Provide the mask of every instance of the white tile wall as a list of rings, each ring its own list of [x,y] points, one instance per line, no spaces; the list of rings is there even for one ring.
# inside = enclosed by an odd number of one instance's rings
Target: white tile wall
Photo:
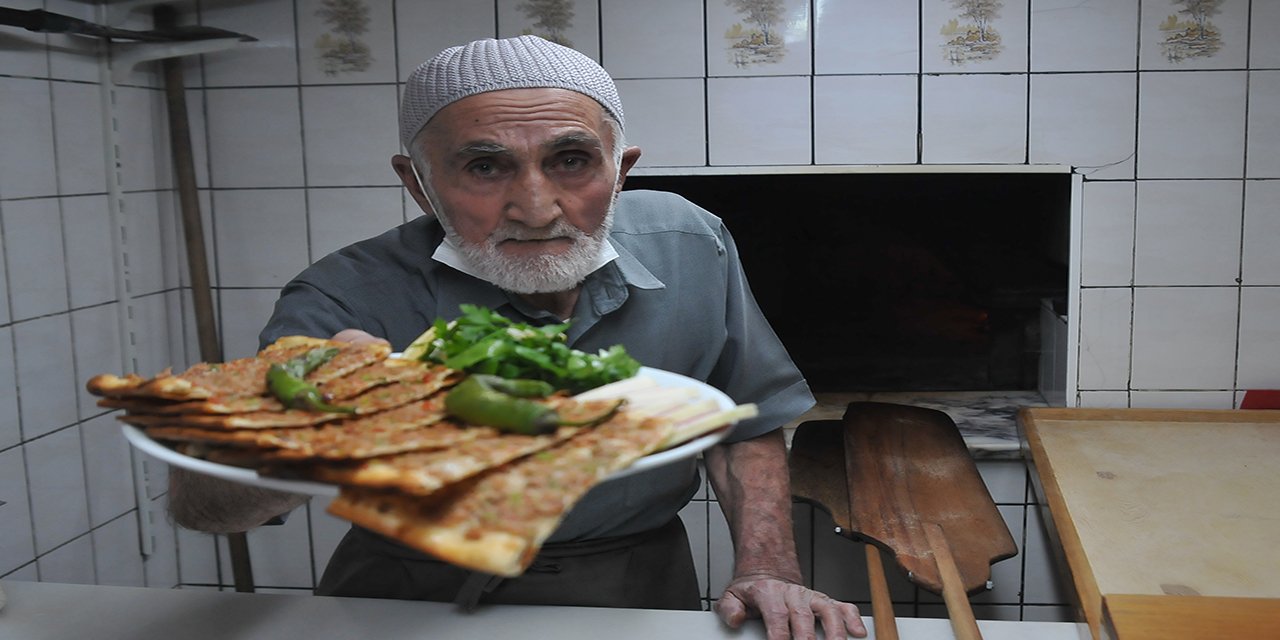
[[[534,15],[530,15],[523,7],[527,4],[520,0],[496,0],[497,12],[497,37],[511,37],[529,33],[549,38],[556,37],[563,43],[598,61],[600,60],[599,2],[588,0],[570,0],[572,11],[572,22],[557,34],[537,24],[538,18]]]
[[[705,31],[700,3],[577,0],[579,26],[592,30],[584,44],[622,78],[632,142],[646,149],[641,166],[686,167],[828,163],[1058,163],[1078,166],[1084,181],[1078,403],[1093,406],[1222,406],[1248,386],[1275,386],[1272,323],[1276,314],[1275,211],[1276,147],[1274,77],[1280,67],[1280,8],[1273,2],[1226,2],[1212,20],[1225,39],[1217,55],[1173,63],[1162,57],[1154,30],[1174,8],[1164,0],[1004,2],[995,25],[1005,47],[993,60],[950,63],[941,29],[957,12],[952,3],[795,2],[805,20],[790,19],[788,43],[802,43],[778,64],[733,68],[724,47],[725,17],[741,18],[715,1]],[[0,576],[39,579],[28,489],[32,456],[77,465],[69,447],[49,447],[80,419],[85,475],[77,502],[88,515],[65,528],[64,541],[92,540],[97,580],[168,587],[188,578],[230,584],[214,567],[212,540],[184,536],[183,578],[177,569],[178,540],[155,503],[156,551],[140,568],[125,554],[135,521],[124,475],[94,491],[122,462],[113,424],[80,394],[84,376],[117,357],[97,343],[113,334],[115,286],[106,216],[108,184],[119,174],[136,254],[131,252],[132,324],[138,371],[150,374],[194,355],[190,304],[174,274],[184,270],[173,198],[155,192],[171,186],[163,102],[153,65],[141,65],[113,95],[119,159],[105,163],[97,57],[81,38],[16,33],[0,60],[0,107],[8,117],[0,123],[0,352],[0,520]],[[322,251],[366,230],[335,213],[338,189],[393,188],[385,161],[397,144],[389,128],[393,83],[437,49],[511,28],[515,1],[498,3],[438,0],[371,6],[374,63],[367,72],[320,78],[305,51],[317,35],[313,0],[201,4],[203,23],[253,34],[260,41],[187,63],[194,143],[209,240],[220,266],[256,254],[238,239],[265,222],[278,245],[260,271],[235,270],[217,297],[228,358],[252,352],[279,285]],[[1021,615],[1029,619],[1064,615],[1065,591],[1055,589],[1036,518],[1029,518]],[[729,575],[726,536],[717,505],[703,502],[699,544],[708,598]],[[295,537],[320,563],[344,527],[316,507],[310,520],[311,538]],[[355,120],[371,109],[384,117],[338,143],[350,156],[323,148],[341,136],[331,124],[344,116],[324,98],[349,99]],[[21,0],[10,5],[96,18],[94,6],[72,0]],[[811,577],[841,590],[843,573],[819,548]],[[28,228],[32,210],[60,212],[62,231]],[[62,259],[38,254],[40,269],[66,273],[60,280],[29,267],[35,245],[60,248]],[[83,547],[41,545],[46,569]],[[258,215],[223,216],[221,205],[238,202],[262,206]],[[148,491],[162,502],[165,473],[153,465]],[[1194,192],[1164,208],[1158,195],[1183,186]],[[378,190],[359,203],[390,220]],[[1006,616],[1014,603],[999,601],[983,611]],[[144,12],[132,12],[126,24],[148,27]],[[840,103],[849,92],[866,98],[844,110]],[[1140,66],[1128,90],[1116,79]],[[916,136],[923,135],[923,157],[913,156]],[[1226,277],[1233,263],[1244,285]],[[315,572],[309,554],[298,565]],[[1192,201],[1213,205],[1195,213]]]
[[[1135,408],[1201,409],[1215,409],[1220,410],[1235,408],[1234,395],[1231,391],[1147,391],[1135,390],[1130,393],[1131,406]]]
[[[1123,389],[1128,388],[1130,356],[1132,290],[1127,288],[1092,288],[1081,291],[1079,317],[1080,328],[1079,365],[1079,388],[1088,390],[1103,389]]]
[[[215,191],[213,201],[216,243],[218,248],[217,265],[219,284],[229,287],[281,287],[308,264],[306,195],[302,189],[273,189],[269,190],[235,190]]]
[[[1138,183],[1135,235],[1134,281],[1136,285],[1230,285],[1235,283],[1240,267],[1240,232],[1243,207],[1242,184],[1238,181],[1152,181]]]
[[[282,525],[256,528],[246,534],[250,556],[253,560],[253,577],[255,586],[282,588],[311,588],[315,584],[309,540],[309,522],[304,513],[295,513]],[[225,537],[220,539],[220,551],[219,556],[222,561],[222,575],[231,576],[230,556]]]
[[[642,154],[637,167],[702,166],[707,163],[707,130],[705,84],[702,79],[656,79],[617,80],[617,87],[625,109],[625,135],[629,145],[641,147]]]
[[[1280,181],[1245,181],[1244,208],[1244,232],[1242,266],[1242,282],[1247,285],[1280,285],[1280,253],[1274,250],[1274,239],[1280,236]]]
[[[174,221],[175,211],[172,193],[156,191],[144,191],[124,194],[124,211],[129,231],[126,248],[128,268],[130,272],[130,292],[137,297],[161,292],[177,284],[178,246],[178,232]]]
[[[124,365],[117,303],[81,309],[71,312],[72,348],[77,382],[102,372],[123,370]],[[102,413],[103,409],[97,407],[95,398],[81,384],[77,384],[79,416],[82,420]]]
[[[0,242],[0,322],[6,325],[12,321],[8,290],[8,277],[6,265],[7,262],[3,245],[6,243]],[[3,221],[3,215],[4,205],[0,203],[0,225]]]
[[[1166,45],[1172,35],[1183,31],[1190,22],[1188,14],[1178,12],[1184,8],[1167,3],[1150,0],[1144,0],[1139,35],[1141,46],[1139,62],[1143,70],[1180,69],[1220,69],[1245,67],[1248,48],[1248,3],[1230,2],[1217,3],[1216,12],[1208,18],[1207,23],[1219,36],[1221,46],[1208,55],[1195,55],[1188,57],[1174,53]],[[1170,24],[1170,17],[1179,21],[1173,29],[1161,29]]]
[[[709,601],[712,598],[718,598],[719,594],[710,594],[709,577],[710,557],[711,549],[709,535],[708,517],[709,511],[714,505],[705,500],[695,499],[683,508],[679,514],[691,543],[691,553],[694,563],[701,596]]]
[[[225,289],[220,292],[220,307],[223,311],[220,320],[224,357],[228,359],[252,355],[258,351],[258,334],[269,318],[275,301],[279,294],[278,289]]]
[[[478,38],[495,37],[495,3],[470,0],[435,0],[431,2],[394,2],[396,14],[395,18],[400,32],[396,40],[398,51],[399,67],[398,80],[403,80],[421,63],[427,60],[446,47],[461,45]]]
[[[9,265],[9,288],[11,313],[15,320],[29,319],[64,310],[67,304],[67,284],[65,260],[63,250],[61,213],[57,199],[33,199],[7,202],[4,209],[4,232],[10,241],[6,243],[6,255]]]
[[[18,393],[16,379],[16,367],[11,327],[0,327],[0,451],[19,444],[22,439],[20,428]]]
[[[396,82],[397,76],[393,8],[398,3],[376,2],[362,3],[363,31],[355,34],[334,31],[336,24],[324,16],[326,2],[322,0],[298,0],[295,12],[298,32],[297,51],[300,62],[300,78],[303,85],[341,83]],[[338,46],[350,41],[359,44],[357,51],[366,55],[346,57]]]
[[[59,194],[102,193],[107,187],[106,169],[102,152],[104,141],[102,99],[98,87],[92,84],[66,83],[50,83],[53,114],[56,163],[56,178]]]
[[[1054,605],[1071,602],[1072,598],[1068,575],[1061,562],[1061,552],[1052,540],[1046,520],[1047,508],[1035,505],[1028,505],[1025,531],[1023,543],[1024,559],[1024,580],[1022,602],[1029,605],[1042,604]]]
[[[777,43],[780,47],[764,57],[739,44],[754,37],[763,41],[765,28],[749,21],[746,11],[739,11],[726,2],[711,0],[706,3],[706,38],[707,74],[712,77],[727,76],[806,75],[812,72],[810,13],[809,2],[802,0],[782,0],[778,3],[780,20],[769,29],[768,44]]]
[[[969,74],[965,75],[925,75],[921,89],[921,124],[922,158],[925,164],[942,163],[1022,163],[1026,160],[1027,138],[1027,76],[1020,74]]]
[[[1134,182],[1088,182],[1083,185],[1081,224],[1081,284],[1087,286],[1125,286],[1132,283],[1133,273],[1134,225],[1136,203],[1136,188]]]
[[[848,0],[840,2],[821,2],[816,5],[814,17],[814,73],[819,75],[834,74],[877,74],[916,73],[919,68],[919,7],[917,3],[887,3],[874,0]]]
[[[1028,40],[1029,0],[1007,1],[996,7],[986,24],[988,42],[998,38],[999,44],[986,59],[977,59],[969,57],[957,58],[948,43],[957,38],[964,38],[968,27],[976,27],[975,21],[961,16],[961,9],[948,0],[921,0],[921,14],[922,70],[926,73],[971,72],[1024,72],[1028,70],[1029,51]],[[959,26],[959,31],[955,33],[946,31],[948,26]]]
[[[1031,0],[1031,54],[1030,63],[1032,72],[1132,70],[1136,68],[1139,0],[1116,0],[1082,3],[1077,0]]]
[[[166,588],[179,584],[179,569],[177,563],[176,536],[171,521],[164,516],[163,497],[152,501],[148,515],[152,526],[154,546],[152,554],[145,557],[143,567],[146,586]]]
[[[642,3],[625,0],[600,0],[603,66],[616,80],[636,78],[701,78],[705,70],[703,12],[700,4],[677,0],[652,0]],[[629,96],[623,96],[625,108],[630,123],[633,102]]]
[[[4,140],[6,148],[14,151],[0,155],[0,198],[8,199],[51,195],[57,193],[51,98],[48,82],[36,79],[0,77],[0,111],[6,115],[0,122],[0,139]]]
[[[208,3],[201,7],[201,19],[203,24],[249,35],[256,38],[257,42],[241,44],[231,50],[201,56],[205,85],[212,87],[234,87],[296,84],[299,79],[297,41],[295,27],[294,7],[288,2],[255,2],[251,3]]]
[[[72,426],[28,442],[23,446],[26,453],[33,526],[37,553],[44,554],[82,534],[89,529],[89,520],[81,441],[79,429]]]
[[[65,315],[54,315],[16,324],[12,326],[16,355],[17,388],[20,394],[20,412],[23,438],[28,440],[75,423],[77,418],[76,403],[70,400],[76,397],[76,382],[73,378],[73,360],[69,317]]]
[[[260,89],[229,89],[206,91],[206,108],[208,112],[210,171],[210,185],[221,188],[282,187],[302,184],[303,157],[300,110],[298,103],[299,88],[264,88]]]
[[[0,576],[32,561],[36,558],[25,460],[22,448],[15,447],[0,451],[0,500],[5,504],[0,504]]]
[[[41,581],[76,584],[95,584],[94,552],[91,537],[86,534],[42,555],[36,562]]]
[[[823,142],[815,148],[815,164],[897,164],[914,163],[917,159],[918,120],[916,106],[919,100],[918,82],[914,75],[864,75],[860,76],[815,76],[813,80],[814,92],[814,139]]]
[[[105,414],[85,421],[81,427],[81,438],[86,455],[84,461],[84,474],[88,489],[88,504],[91,526],[100,526],[118,518],[136,508],[135,490],[132,472],[130,449],[113,414]]]
[[[1249,75],[1247,164],[1245,177],[1254,178],[1280,178],[1280,118],[1275,117],[1280,111],[1280,71],[1250,71]]]
[[[132,513],[115,519],[94,530],[92,536],[94,556],[93,560],[97,584],[143,587],[145,583],[137,520]]]
[[[220,578],[221,568],[218,560],[219,536],[176,527],[175,531],[182,584],[216,585],[233,582],[230,576],[225,581]]]
[[[380,187],[376,188],[340,188],[312,190],[308,196],[306,227],[309,231],[309,261],[315,261],[357,240],[375,236],[401,223],[403,219],[401,187]],[[391,174],[389,161],[385,170]]]
[[[115,92],[114,122],[118,132],[117,138],[121,155],[132,159],[128,166],[121,168],[122,188],[131,191],[169,188],[172,184],[172,166],[168,159],[169,140],[163,94],[152,88],[118,87]]]
[[[116,299],[114,263],[113,232],[108,214],[108,199],[104,194],[61,198],[64,242],[67,278],[71,307],[79,307],[104,303]]]
[[[1280,287],[1246,287],[1241,289],[1240,329],[1237,378],[1236,384],[1239,389],[1280,389],[1280,369],[1275,364],[1280,361],[1280,329],[1272,320],[1280,310]]]
[[[1129,392],[1125,391],[1079,391],[1079,406],[1084,407],[1109,408],[1125,408],[1129,406]]]
[[[1256,69],[1261,68],[1280,69],[1280,40],[1269,36],[1280,29],[1280,4],[1269,2],[1253,2],[1249,4],[1251,9],[1250,30],[1250,66]]]
[[[326,498],[313,498],[304,511],[295,511],[290,518],[301,518],[305,516],[310,520],[313,571],[318,583],[322,576],[329,559],[351,526],[349,522],[328,514],[325,510],[331,500]]]
[[[1238,178],[1243,176],[1245,139],[1246,72],[1233,71],[1207,71],[1180,73],[1141,73],[1139,80],[1140,101],[1138,127],[1138,178]]]
[[[808,164],[811,159],[811,119],[810,80],[806,77],[742,77],[738,78],[710,78],[707,83],[709,161],[711,165],[775,165]]]
[[[1134,152],[1136,135],[1137,77],[1134,73],[1081,74],[1045,74],[1031,76],[1028,156],[1030,163],[1064,163],[1075,167],[1091,178],[1100,180],[1132,178],[1134,174]]]
[[[1238,290],[1230,287],[1157,287],[1134,289],[1131,388],[1146,390],[1211,390],[1232,388],[1234,380]]]
[[[301,96],[307,184],[313,186],[337,186],[400,185],[399,181],[390,166],[390,157],[399,151],[397,119],[397,97],[394,85],[366,87],[356,86],[303,87]]]

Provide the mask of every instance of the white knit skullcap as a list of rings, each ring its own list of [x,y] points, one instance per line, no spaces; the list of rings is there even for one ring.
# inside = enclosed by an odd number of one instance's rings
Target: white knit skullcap
[[[623,126],[622,105],[613,80],[603,68],[589,57],[575,50],[531,35],[499,40],[485,39],[446,49],[414,70],[406,82],[400,111],[400,136],[406,150],[423,126],[442,108],[462,98],[489,91],[523,88],[562,88],[578,92],[597,100]]]

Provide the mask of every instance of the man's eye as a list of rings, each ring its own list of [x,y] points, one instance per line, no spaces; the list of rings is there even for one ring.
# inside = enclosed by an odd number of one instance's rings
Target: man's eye
[[[563,156],[558,159],[558,165],[560,169],[570,171],[576,171],[584,169],[588,167],[590,163],[590,159],[586,156],[576,155],[567,155]]]
[[[496,167],[493,162],[485,161],[475,161],[467,165],[467,171],[473,174],[482,176],[491,175],[497,171]]]

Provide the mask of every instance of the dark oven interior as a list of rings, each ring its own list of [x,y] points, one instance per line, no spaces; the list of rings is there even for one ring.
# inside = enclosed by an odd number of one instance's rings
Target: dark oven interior
[[[724,219],[738,245],[757,300],[816,392],[1037,389],[1040,307],[1047,303],[1066,313],[1070,175],[1063,173],[831,173],[665,176],[630,176],[625,187],[678,192]]]

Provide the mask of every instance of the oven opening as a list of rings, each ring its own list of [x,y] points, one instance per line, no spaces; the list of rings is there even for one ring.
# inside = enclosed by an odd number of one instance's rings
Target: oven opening
[[[983,171],[959,173],[790,173],[719,175],[632,175],[625,188],[676,191],[722,218],[734,236],[757,301],[816,392],[1037,390],[1045,385],[1046,323],[1066,322],[1071,174]]]

